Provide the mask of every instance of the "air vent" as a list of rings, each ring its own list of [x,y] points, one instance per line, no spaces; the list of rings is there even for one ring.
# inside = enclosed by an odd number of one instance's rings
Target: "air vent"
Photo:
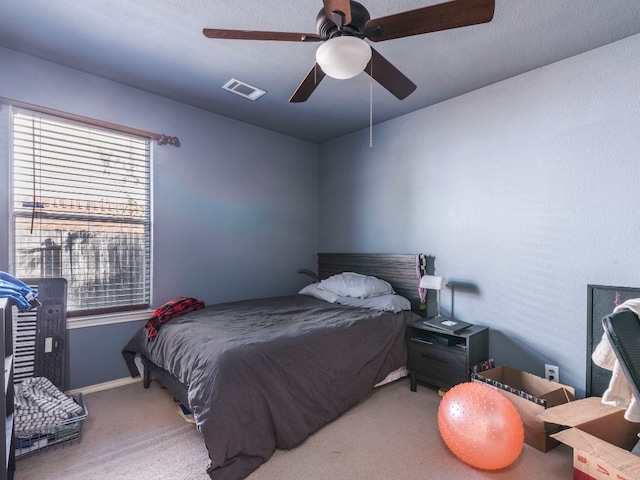
[[[233,78],[222,87],[225,89],[238,95],[242,96],[251,100],[255,100],[266,93],[266,91],[260,89],[238,80]]]

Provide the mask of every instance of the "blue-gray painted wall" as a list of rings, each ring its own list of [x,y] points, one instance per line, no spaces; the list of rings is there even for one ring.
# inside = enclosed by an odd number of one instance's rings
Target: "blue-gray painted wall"
[[[179,138],[181,147],[153,145],[153,303],[156,307],[177,296],[201,298],[207,304],[233,300],[295,293],[308,282],[308,277],[296,273],[301,268],[315,268],[317,247],[317,149],[316,145],[216,115],[119,84],[5,49],[0,49],[0,96]],[[135,328],[140,328],[141,322],[69,330],[70,389],[127,377],[128,373],[120,352]],[[8,225],[9,150],[8,141],[9,108],[3,105],[0,113],[0,225]],[[0,270],[10,271],[8,228],[0,230]],[[238,102],[249,101],[238,96]]]
[[[560,366],[560,381],[576,387],[578,395],[584,395],[587,364],[587,284],[640,287],[640,35],[606,46],[373,127],[373,148],[369,148],[369,131],[363,131],[320,145],[320,171],[319,250],[324,251],[406,252],[423,251],[435,256],[436,274],[475,285],[477,291],[454,291],[454,316],[490,327],[490,352],[498,365],[507,365],[543,376],[545,362]],[[442,293],[443,312],[451,313],[451,289]]]
[[[179,137],[183,146],[154,148],[154,301],[156,305],[178,295],[196,296],[212,302],[293,292],[307,280],[294,273],[302,266],[313,269],[316,251],[391,253],[425,252],[436,256],[436,273],[477,286],[477,291],[455,291],[455,316],[491,327],[490,351],[496,362],[542,375],[544,362],[559,365],[561,381],[576,387],[580,396],[586,386],[587,284],[640,286],[638,239],[640,232],[640,158],[640,96],[636,81],[640,76],[640,36],[635,36],[373,127],[373,147],[369,147],[369,131],[361,131],[317,146],[227,119],[117,84],[0,48],[0,95]],[[131,332],[141,323],[70,330],[72,389],[127,376],[118,353]],[[0,237],[0,270],[7,266],[7,234]],[[6,145],[6,108],[0,111],[0,141]],[[7,172],[7,148],[0,149],[0,170]],[[0,201],[0,222],[7,222],[6,195]],[[442,294],[445,313],[451,309],[450,289]]]

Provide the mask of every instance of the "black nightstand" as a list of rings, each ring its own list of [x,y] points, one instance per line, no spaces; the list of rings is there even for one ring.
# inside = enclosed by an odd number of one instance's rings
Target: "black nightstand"
[[[407,323],[408,362],[407,366],[410,376],[412,391],[416,391],[416,380],[422,381],[441,388],[449,388],[457,384],[470,381],[470,368],[488,359],[488,327],[477,325],[473,325],[455,334],[434,329],[426,325],[420,319]]]

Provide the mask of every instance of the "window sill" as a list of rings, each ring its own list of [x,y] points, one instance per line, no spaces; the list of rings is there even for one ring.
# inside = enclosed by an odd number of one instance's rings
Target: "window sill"
[[[80,328],[92,327],[106,325],[129,322],[144,320],[148,320],[153,314],[154,310],[149,309],[145,310],[138,310],[130,312],[123,312],[108,314],[92,315],[68,318],[67,321],[67,328],[68,330]]]

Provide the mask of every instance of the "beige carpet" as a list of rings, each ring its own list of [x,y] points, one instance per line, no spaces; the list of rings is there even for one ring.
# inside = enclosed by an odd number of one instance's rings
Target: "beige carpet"
[[[290,451],[277,451],[271,459],[250,476],[248,480],[337,480],[494,479],[572,479],[572,458],[570,449],[562,444],[545,454],[525,445],[521,456],[510,466],[498,472],[477,470],[458,460],[443,443],[437,429],[436,413],[440,399],[435,390],[419,384],[417,393],[411,392],[407,378],[377,389],[364,401]],[[89,413],[83,429],[81,442],[18,459],[15,480],[207,480],[206,469],[208,459],[205,447],[194,426],[187,423],[176,414],[177,406],[169,394],[154,382],[148,391],[138,383],[87,395],[85,399]]]

